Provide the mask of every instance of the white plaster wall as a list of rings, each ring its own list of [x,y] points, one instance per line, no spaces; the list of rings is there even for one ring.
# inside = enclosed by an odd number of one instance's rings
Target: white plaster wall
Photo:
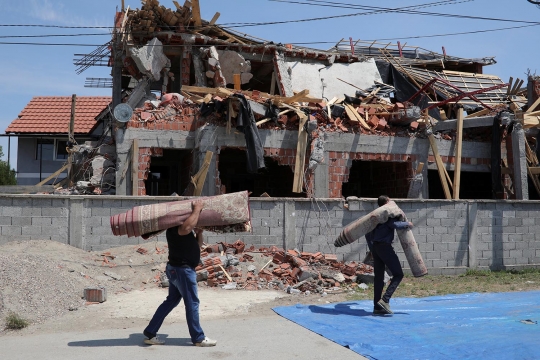
[[[322,64],[314,64],[297,62],[287,62],[286,64],[290,70],[292,79],[293,90],[298,92],[308,88],[312,97],[332,99],[334,97],[342,98],[344,94],[354,96],[357,89],[353,86],[349,85],[337,79],[339,78],[362,89],[368,88],[374,84],[374,81],[383,82],[373,59],[367,61],[348,64],[336,63],[326,67]]]

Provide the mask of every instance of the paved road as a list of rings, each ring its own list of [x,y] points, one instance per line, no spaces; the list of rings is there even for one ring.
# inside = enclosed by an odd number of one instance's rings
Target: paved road
[[[163,346],[148,346],[144,344],[140,328],[92,330],[69,333],[10,335],[0,337],[0,358],[14,360],[74,360],[114,359],[119,360],[193,359],[271,360],[280,359],[318,359],[363,360],[362,356],[277,315],[258,317],[241,317],[229,319],[204,320],[203,327],[207,335],[218,340],[217,346],[212,348],[201,348],[193,346],[190,342],[186,324],[182,323],[163,325],[160,334],[168,343]]]

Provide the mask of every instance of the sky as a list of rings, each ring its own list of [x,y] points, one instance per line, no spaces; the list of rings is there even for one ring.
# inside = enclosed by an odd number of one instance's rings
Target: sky
[[[497,64],[485,67],[483,73],[497,75],[507,82],[509,77],[525,79],[528,71],[540,74],[540,50],[534,41],[540,29],[540,8],[524,0],[387,0],[369,1],[347,0],[290,0],[282,1],[260,0],[200,0],[202,18],[209,21],[217,11],[221,14],[217,23],[227,27],[233,24],[289,21],[334,16],[330,19],[252,26],[234,27],[235,30],[277,43],[310,44],[305,46],[326,50],[342,39],[367,40],[392,39],[383,41],[417,46],[440,53],[444,45],[448,55],[470,58],[495,57]],[[34,96],[111,96],[111,89],[84,87],[85,79],[92,77],[109,78],[111,68],[94,66],[78,75],[73,60],[75,54],[87,54],[110,40],[110,31],[116,11],[121,9],[122,0],[27,0],[3,1],[0,16],[0,107],[0,134],[5,134],[5,130]],[[369,12],[357,6],[376,6],[382,8],[400,8],[431,3],[435,5],[414,9],[414,11],[456,15],[442,16],[396,13],[359,14]],[[5,162],[9,152],[11,168],[16,168],[17,140],[13,138],[8,152],[8,137],[0,137]],[[126,7],[141,8],[140,0],[124,0]],[[161,0],[159,4],[175,9],[172,0]],[[94,27],[86,29],[47,27],[43,26]],[[484,32],[491,29],[513,28],[504,30]],[[474,17],[498,19],[486,20]],[[450,36],[457,33],[469,33]]]

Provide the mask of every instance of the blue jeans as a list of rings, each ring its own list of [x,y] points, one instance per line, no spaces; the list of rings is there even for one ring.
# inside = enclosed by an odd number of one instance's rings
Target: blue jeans
[[[204,340],[205,336],[199,321],[199,306],[200,302],[198,297],[196,275],[195,270],[188,266],[176,267],[167,264],[166,270],[166,274],[169,280],[169,292],[165,301],[159,306],[149,324],[144,331],[145,336],[152,337],[156,335],[167,315],[184,299],[187,324],[192,342],[197,343]]]

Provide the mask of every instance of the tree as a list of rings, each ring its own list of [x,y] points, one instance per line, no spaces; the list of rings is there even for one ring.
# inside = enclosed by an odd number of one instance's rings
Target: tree
[[[6,161],[0,160],[0,185],[15,185],[17,184],[16,177],[16,173],[14,169],[11,169]],[[4,156],[3,151],[1,145],[0,148],[0,158]]]

